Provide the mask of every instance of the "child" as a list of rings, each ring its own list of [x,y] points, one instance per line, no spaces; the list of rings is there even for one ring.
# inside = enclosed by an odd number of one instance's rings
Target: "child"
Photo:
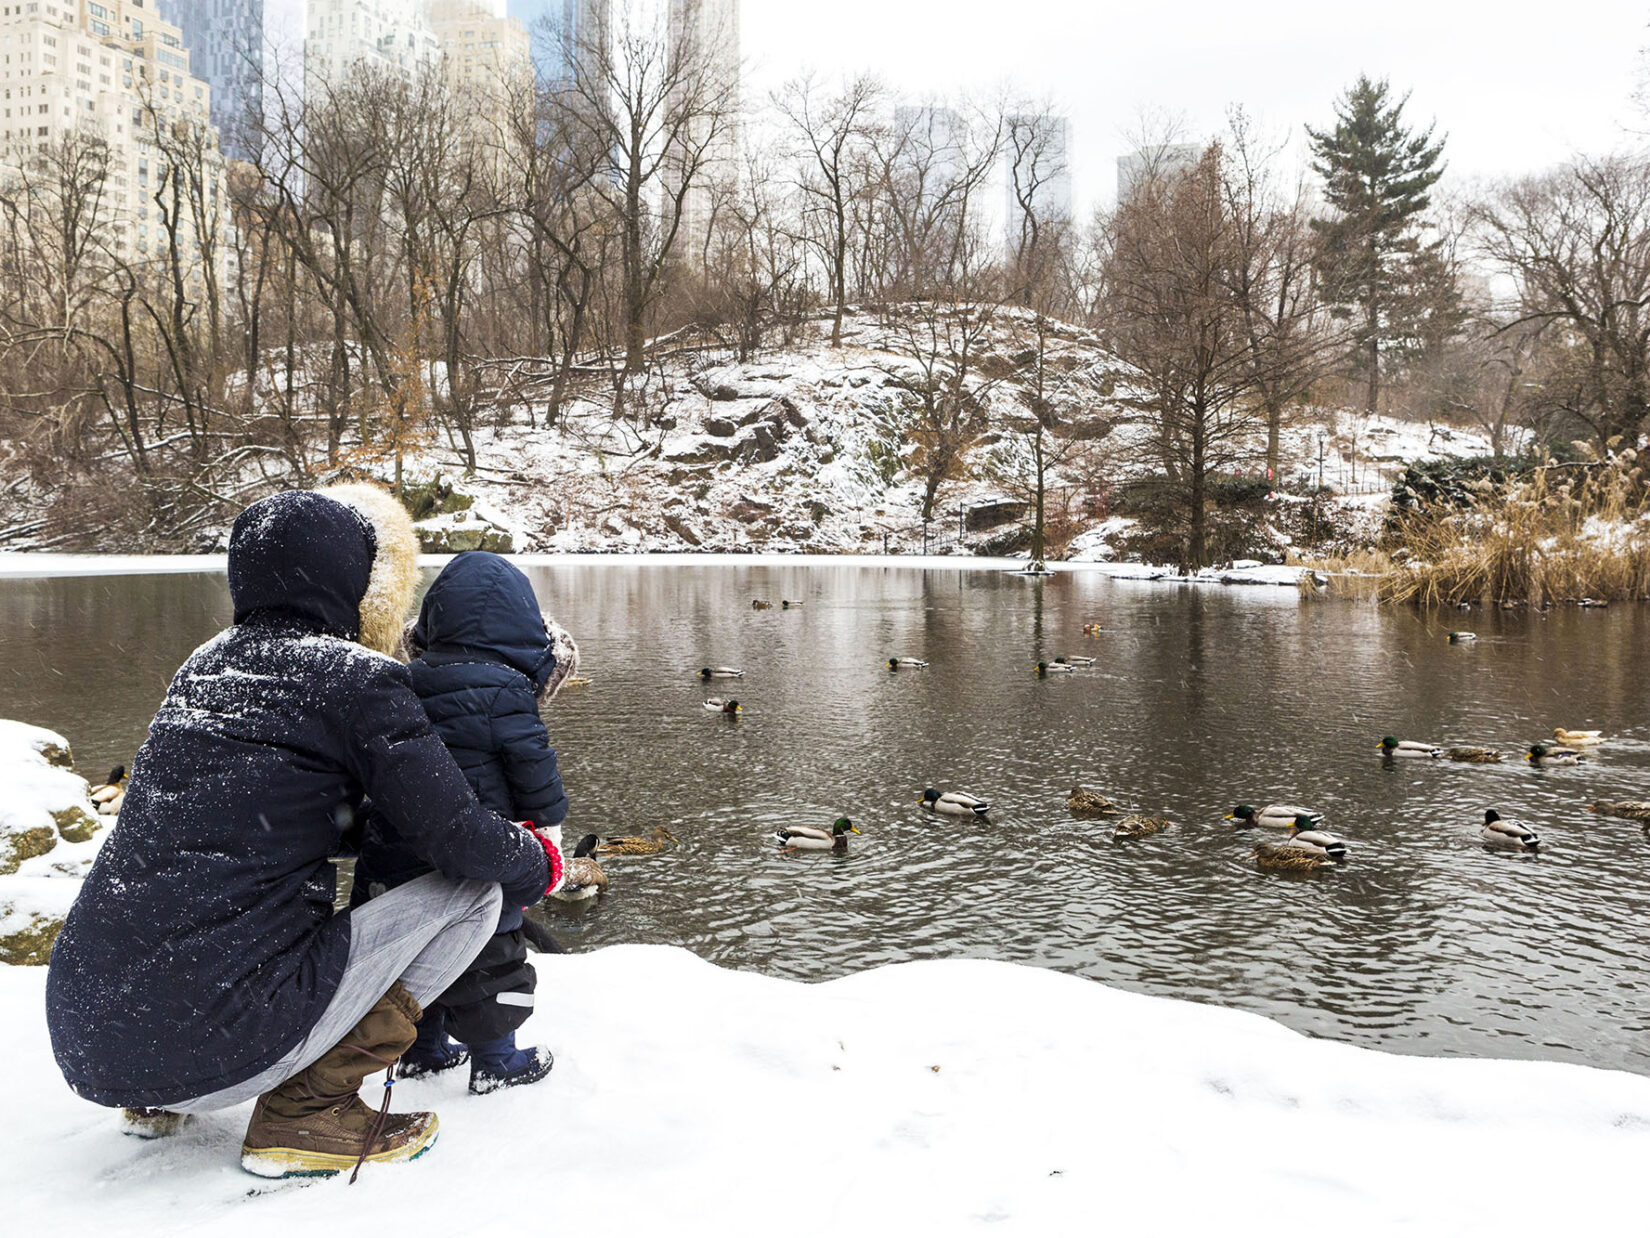
[[[476,551],[454,557],[431,586],[407,638],[412,684],[433,726],[484,806],[558,836],[568,809],[552,748],[538,710],[576,670],[578,651],[569,634],[542,616],[530,582],[520,570],[494,554]],[[548,1074],[554,1061],[548,1049],[516,1047],[515,1032],[532,1013],[535,973],[527,963],[521,907],[504,906],[495,934],[458,980],[425,1009],[413,1047],[401,1057],[401,1077],[431,1074],[471,1062],[469,1090],[479,1094],[538,1081]],[[428,871],[384,819],[370,813],[357,867],[356,900],[373,897]]]

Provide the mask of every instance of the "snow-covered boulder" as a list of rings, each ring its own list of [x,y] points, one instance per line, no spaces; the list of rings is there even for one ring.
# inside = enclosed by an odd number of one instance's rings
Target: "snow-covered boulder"
[[[11,963],[45,963],[57,932],[102,841],[108,819],[99,817],[88,795],[88,782],[72,772],[69,741],[54,732],[16,721],[0,720],[0,961]]]
[[[472,510],[466,510],[438,515],[414,524],[424,554],[449,554],[473,550],[483,550],[501,554],[512,553],[515,541],[511,532]]]

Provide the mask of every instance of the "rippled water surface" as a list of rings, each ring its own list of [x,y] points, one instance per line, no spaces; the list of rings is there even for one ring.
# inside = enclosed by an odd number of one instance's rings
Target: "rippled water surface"
[[[530,569],[541,599],[580,639],[590,686],[565,692],[546,712],[574,806],[567,834],[670,828],[684,843],[674,854],[611,861],[612,887],[595,907],[554,911],[555,930],[575,948],[636,941],[681,944],[718,963],[812,981],[907,958],[986,956],[1053,967],[1142,991],[1253,1009],[1315,1034],[1415,1053],[1552,1058],[1650,1072],[1644,997],[1650,846],[1639,825],[1590,815],[1593,798],[1650,798],[1650,712],[1642,676],[1650,633],[1642,609],[1429,618],[1265,589],[1190,590],[1071,574],[1036,582],[996,572],[856,566],[669,566],[607,561]],[[131,757],[174,669],[230,615],[222,574],[0,581],[0,712],[63,730],[90,775]],[[1309,803],[1354,847],[1344,868],[1301,878],[1256,871],[1249,837],[1222,819],[1235,803]],[[1072,820],[1063,799],[1075,780],[1178,823],[1154,839],[1114,846],[1105,823]],[[1501,746],[1512,759],[1492,768],[1414,761],[1383,770],[1375,745],[1383,735]],[[1555,725],[1603,728],[1616,738],[1582,769],[1534,770],[1518,756]],[[770,835],[782,823],[828,824],[845,813],[864,830],[847,857],[778,854]],[[1539,858],[1486,852],[1477,835],[1486,806],[1538,826],[1549,850]],[[916,805],[927,785],[976,792],[998,805],[986,822],[934,819]],[[695,669],[709,662],[741,666],[739,720],[706,713]],[[1061,652],[1098,656],[1095,669],[1040,682],[1031,667]],[[889,673],[887,657],[929,658],[928,671]],[[752,598],[805,600],[802,609],[752,611]],[[1449,646],[1448,624],[1476,627],[1477,645]]]

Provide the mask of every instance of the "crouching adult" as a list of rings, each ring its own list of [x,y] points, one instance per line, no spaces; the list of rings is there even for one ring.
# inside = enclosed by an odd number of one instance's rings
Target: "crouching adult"
[[[117,826],[102,849],[54,947],[47,987],[47,1014],[56,1059],[72,1089],[92,1102],[124,1108],[133,1134],[168,1134],[191,1115],[257,1099],[242,1148],[242,1165],[263,1176],[336,1172],[362,1163],[410,1160],[431,1146],[439,1126],[433,1113],[388,1113],[389,1090],[376,1113],[356,1093],[369,1073],[389,1069],[413,1040],[422,1005],[447,989],[496,931],[501,904],[530,905],[561,880],[561,858],[553,843],[483,808],[432,729],[402,665],[392,657],[417,580],[417,544],[405,512],[389,496],[366,486],[290,493],[259,501],[241,514],[232,530],[228,566],[235,625],[193,653],[174,679],[134,764]],[[334,856],[366,798],[436,870],[348,913],[334,914]]]

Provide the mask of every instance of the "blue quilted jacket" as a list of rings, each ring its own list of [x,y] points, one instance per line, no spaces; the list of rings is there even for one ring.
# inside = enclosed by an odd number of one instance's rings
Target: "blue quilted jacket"
[[[538,825],[559,825],[569,812],[554,753],[536,701],[555,665],[550,638],[530,582],[516,566],[488,552],[465,552],[451,561],[427,591],[414,632],[413,644],[422,651],[409,665],[412,685],[432,725],[483,805],[513,820],[529,820]],[[357,869],[357,898],[408,881],[430,869],[389,820],[371,812]],[[506,905],[501,917],[500,932],[520,926],[520,907]]]

